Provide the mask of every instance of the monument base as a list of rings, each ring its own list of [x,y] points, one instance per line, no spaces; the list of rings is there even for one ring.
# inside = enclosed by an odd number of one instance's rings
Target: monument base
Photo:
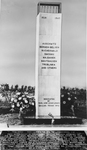
[[[37,118],[24,117],[23,120],[22,124],[23,123],[25,125],[32,125],[30,124],[35,125],[58,125],[65,124],[66,125],[73,124],[71,125],[76,124],[82,124],[82,119],[81,118],[71,117],[62,117],[59,119],[53,119],[55,120],[49,119],[40,119],[42,118],[35,119]]]

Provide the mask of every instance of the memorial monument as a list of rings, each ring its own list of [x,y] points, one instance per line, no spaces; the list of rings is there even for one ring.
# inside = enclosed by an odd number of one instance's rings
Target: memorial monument
[[[61,90],[60,84],[61,64],[61,16],[61,3],[41,3],[43,2],[39,3],[38,4],[37,19],[36,38],[36,75],[35,104],[36,104],[35,109],[36,113],[34,117],[26,116],[24,117],[23,122],[25,124],[51,124],[82,124],[82,120],[81,118],[77,118],[74,113],[74,105],[73,103],[72,105],[73,99],[71,103],[71,99],[70,96],[68,101],[68,97],[66,95],[68,94],[67,92],[63,100],[61,96],[60,90]],[[70,111],[69,115],[63,114],[62,112],[65,108],[69,108],[67,106],[70,108],[65,110]],[[64,107],[63,106],[62,104],[66,104],[66,100],[68,104]]]
[[[36,38],[36,118],[50,118],[50,116],[53,116],[55,118],[60,118],[60,77],[60,73],[61,49],[61,3],[38,3],[37,21]]]

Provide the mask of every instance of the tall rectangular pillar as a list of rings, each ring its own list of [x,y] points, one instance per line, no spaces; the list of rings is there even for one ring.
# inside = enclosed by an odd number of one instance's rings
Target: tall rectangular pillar
[[[61,43],[61,4],[59,3],[39,3],[38,6],[37,24],[36,37],[36,117],[39,118],[50,118],[50,116],[54,116],[54,118],[60,118],[60,76],[60,61]]]

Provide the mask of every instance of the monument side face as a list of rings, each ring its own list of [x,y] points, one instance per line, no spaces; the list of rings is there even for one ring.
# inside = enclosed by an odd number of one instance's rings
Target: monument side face
[[[50,118],[50,115],[54,116],[54,118],[60,118],[60,58],[61,40],[61,14],[59,13],[39,13],[37,17],[37,28],[36,39],[37,37],[36,46],[36,117],[39,118]]]

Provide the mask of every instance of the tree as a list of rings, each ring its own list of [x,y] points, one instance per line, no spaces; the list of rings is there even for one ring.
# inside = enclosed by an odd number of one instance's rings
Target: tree
[[[18,85],[15,85],[15,90],[18,90]]]
[[[4,88],[7,92],[9,89],[9,84],[5,84],[4,87]]]
[[[15,90],[13,88],[13,84],[11,87],[11,91]]]

